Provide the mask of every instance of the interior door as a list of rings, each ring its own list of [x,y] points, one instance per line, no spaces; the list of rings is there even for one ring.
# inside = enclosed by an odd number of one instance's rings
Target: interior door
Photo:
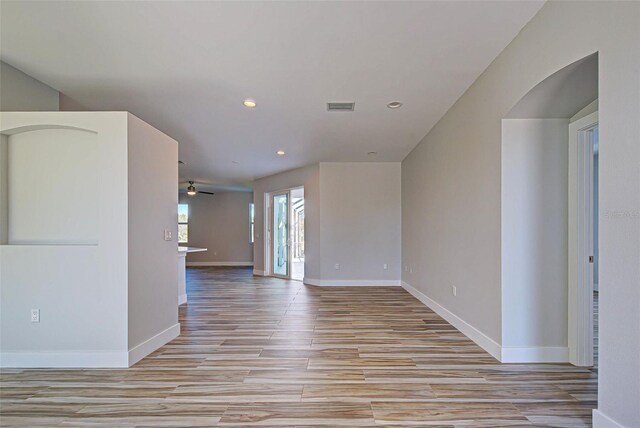
[[[273,219],[272,230],[273,237],[272,242],[272,275],[281,277],[289,278],[290,274],[290,259],[289,255],[290,249],[290,230],[289,226],[290,210],[290,191],[283,192],[274,194],[272,198]]]

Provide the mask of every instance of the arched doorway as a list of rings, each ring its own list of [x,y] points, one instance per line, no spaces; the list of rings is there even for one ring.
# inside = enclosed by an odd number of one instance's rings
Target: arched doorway
[[[571,140],[569,131],[576,133],[572,124],[598,106],[598,54],[593,54],[567,66],[545,79],[529,91],[509,112],[502,121],[502,258],[502,362],[571,362],[581,365],[590,365],[592,361],[578,358],[578,350],[585,354],[594,341],[585,332],[593,333],[593,290],[586,288],[585,277],[577,274],[588,268],[586,260],[578,260],[586,244],[580,240],[588,232],[593,240],[593,228],[588,231],[582,223],[587,203],[579,198],[586,190],[578,185],[577,176],[584,166],[578,164],[577,135]],[[578,226],[582,227],[582,235],[578,235]]]

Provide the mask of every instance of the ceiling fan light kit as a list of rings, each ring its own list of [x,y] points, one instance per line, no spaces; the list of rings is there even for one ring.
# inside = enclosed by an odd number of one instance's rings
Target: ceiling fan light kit
[[[199,193],[204,194],[212,195],[216,194],[212,192],[201,191],[197,191],[194,185],[194,181],[188,181],[189,185],[187,188],[187,195],[192,196],[194,196]]]

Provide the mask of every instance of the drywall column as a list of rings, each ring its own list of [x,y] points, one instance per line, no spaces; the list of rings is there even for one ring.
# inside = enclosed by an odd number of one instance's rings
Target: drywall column
[[[0,245],[0,328],[2,365],[17,367],[127,367],[127,154],[126,113],[2,112],[0,116],[1,131],[8,140],[9,208],[8,238],[5,245]],[[31,309],[40,309],[40,321],[34,324],[30,318]]]
[[[8,148],[0,152],[2,161],[6,154],[8,167],[2,169],[2,178],[8,176],[8,187],[0,183],[0,189],[8,188],[8,233],[0,248],[0,356],[2,365],[8,367],[127,367],[179,334],[177,319],[177,239],[165,240],[165,231],[177,237],[177,142],[126,112],[2,112],[0,116],[1,130]],[[40,310],[40,322],[31,322],[31,309]]]
[[[502,362],[568,362],[567,331],[567,265],[568,119],[504,119],[502,125]]]
[[[133,364],[170,340],[179,335],[177,287],[178,283],[177,244],[178,166],[178,142],[127,112],[127,153],[128,227],[128,330],[129,364]],[[165,239],[165,231],[171,233],[171,239]]]

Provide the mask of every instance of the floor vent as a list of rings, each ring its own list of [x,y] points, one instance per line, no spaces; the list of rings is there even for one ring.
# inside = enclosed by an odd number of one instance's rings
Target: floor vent
[[[327,103],[327,111],[354,111],[355,106],[355,102],[331,102]]]

